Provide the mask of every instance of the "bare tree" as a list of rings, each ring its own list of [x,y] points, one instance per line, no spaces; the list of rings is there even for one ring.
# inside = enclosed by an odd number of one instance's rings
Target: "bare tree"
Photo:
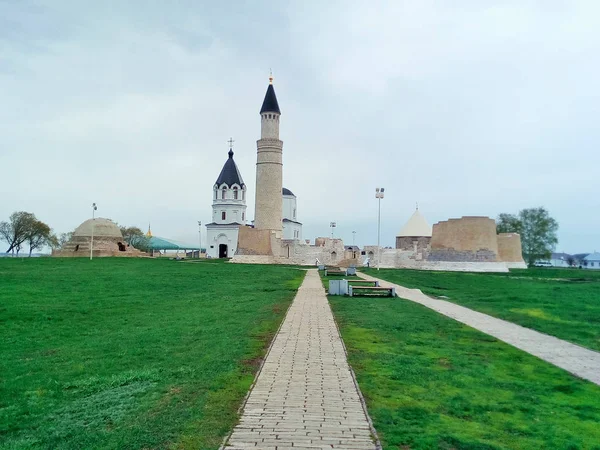
[[[66,233],[61,233],[58,237],[58,246],[63,249],[65,245],[72,239],[73,233],[74,232],[70,232]]]

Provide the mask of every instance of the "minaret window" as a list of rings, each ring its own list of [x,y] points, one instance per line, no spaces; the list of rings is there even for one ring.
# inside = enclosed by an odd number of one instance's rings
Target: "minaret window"
[[[242,200],[245,200],[245,190],[242,190]]]
[[[224,211],[222,211],[221,215],[221,219],[224,220],[226,220],[226,212]]]
[[[242,212],[242,221],[246,220],[245,219],[245,214],[246,213]]]
[[[238,200],[238,188],[236,187],[234,187],[233,190],[234,199],[237,200]]]
[[[223,187],[222,192],[222,198],[223,200],[226,199],[226,189],[227,188]]]

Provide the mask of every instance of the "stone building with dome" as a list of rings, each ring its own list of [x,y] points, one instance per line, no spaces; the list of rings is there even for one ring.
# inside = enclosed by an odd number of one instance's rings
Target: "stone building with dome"
[[[210,258],[226,258],[231,257],[236,253],[240,226],[245,226],[247,221],[246,210],[246,185],[234,160],[234,151],[230,148],[227,159],[213,187],[212,214],[212,222],[206,225],[207,233],[206,255]]]
[[[59,257],[90,257],[90,248],[93,244],[93,257],[100,257],[114,256],[123,257],[132,257],[145,255],[144,253],[127,244],[117,224],[110,219],[102,218],[93,218],[85,221],[75,229],[71,238],[60,250],[53,250],[52,256]]]
[[[431,242],[432,232],[432,228],[427,222],[424,216],[419,211],[418,206],[413,214],[402,228],[396,237],[396,249],[406,250],[410,250],[416,253],[427,251]]]

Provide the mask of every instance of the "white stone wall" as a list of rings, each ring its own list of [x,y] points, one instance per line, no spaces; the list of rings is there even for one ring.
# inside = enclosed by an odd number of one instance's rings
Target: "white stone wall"
[[[207,257],[214,258],[219,258],[219,245],[224,244],[228,246],[227,257],[233,257],[237,249],[239,225],[207,225],[207,236],[206,251]]]
[[[231,261],[237,263],[262,264],[289,264],[311,266],[315,266],[318,259],[321,264],[330,265],[338,265],[345,257],[345,248],[341,239],[319,238],[318,242],[324,245],[308,245],[301,241],[287,240],[274,240],[272,244],[274,249],[277,244],[280,252],[274,256],[236,255]],[[477,272],[507,272],[509,267],[520,268],[521,266],[517,264],[509,266],[506,262],[462,262],[428,261],[418,258],[419,255],[411,251],[405,251],[398,249],[385,249],[381,248],[381,268],[407,268],[421,270],[450,271]],[[363,249],[368,253],[372,252],[376,255],[377,246],[367,246]],[[370,267],[376,267],[376,256],[371,261]],[[361,256],[360,261],[364,260],[367,256]]]

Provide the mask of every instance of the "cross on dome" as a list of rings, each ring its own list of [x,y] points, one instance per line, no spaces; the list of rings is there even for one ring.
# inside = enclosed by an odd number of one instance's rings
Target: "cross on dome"
[[[232,158],[234,153],[233,150],[233,145],[235,141],[230,137],[231,138],[227,141],[229,145],[229,153],[228,151],[229,158]]]

